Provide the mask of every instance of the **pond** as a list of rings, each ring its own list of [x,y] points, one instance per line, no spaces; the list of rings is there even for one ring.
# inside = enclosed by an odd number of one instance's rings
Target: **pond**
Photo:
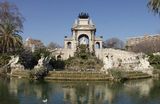
[[[128,81],[124,83],[107,82],[94,82],[82,81],[84,82],[76,81],[72,82],[64,81],[45,81],[41,82],[35,81],[31,81],[24,79],[19,79],[14,78],[10,79],[0,79],[0,104],[160,104],[160,80],[156,79],[134,80]]]

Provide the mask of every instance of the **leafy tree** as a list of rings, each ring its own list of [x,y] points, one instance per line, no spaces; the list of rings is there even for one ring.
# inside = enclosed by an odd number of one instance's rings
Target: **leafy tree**
[[[149,61],[152,66],[156,69],[160,69],[160,55],[157,55],[149,54]]]
[[[20,63],[23,65],[24,65],[25,69],[33,69],[36,64],[37,64],[38,60],[36,60],[36,57],[35,59],[33,52],[32,54],[31,50],[27,49],[25,49],[19,54],[20,59]]]
[[[22,48],[23,43],[22,42],[22,38],[19,34],[20,30],[19,32],[16,27],[12,22],[8,21],[4,22],[6,23],[1,23],[0,26],[0,32],[2,35],[1,37],[0,35],[0,40],[1,52],[4,53],[13,52],[17,51]]]
[[[49,64],[52,65],[53,69],[58,70],[56,71],[63,70],[64,70],[65,66],[65,62],[62,60],[57,59],[59,60],[57,60],[53,57],[52,57]]]
[[[78,46],[77,49],[77,53],[76,51],[75,56],[81,58],[82,59],[86,59],[91,55],[92,55],[89,51],[89,49],[87,45],[82,44]]]
[[[3,53],[14,52],[18,50],[22,47],[22,37],[18,34],[22,32],[23,25],[23,21],[24,19],[19,12],[17,7],[15,6],[17,5],[11,4],[10,3],[6,1],[4,2],[0,2],[0,46],[1,50],[0,51]]]
[[[106,48],[111,48],[120,49],[124,49],[124,42],[121,40],[117,38],[111,38],[103,42],[103,47]]]
[[[23,17],[19,11],[19,10],[15,4],[12,4],[6,1],[2,2],[0,2],[0,23],[2,23],[8,21],[12,22],[15,26],[16,24],[16,28],[20,30],[22,30],[23,26],[24,17]]]
[[[50,42],[47,47],[49,49],[53,49],[62,47],[58,44],[53,42]]]
[[[149,0],[148,5],[148,6],[155,14],[159,14],[160,16],[160,0]]]
[[[9,62],[10,58],[11,57],[7,54],[0,54],[0,68],[7,64]]]
[[[41,58],[42,54],[44,57],[50,56],[51,53],[45,48],[38,48],[40,49],[36,49],[34,53],[33,52],[34,57],[37,61]]]

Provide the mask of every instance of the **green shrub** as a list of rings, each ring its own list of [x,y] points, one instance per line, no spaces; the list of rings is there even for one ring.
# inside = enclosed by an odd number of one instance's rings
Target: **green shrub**
[[[62,60],[57,60],[53,57],[52,57],[49,63],[53,68],[54,69],[59,71],[60,70],[64,70],[65,66],[65,62]]]
[[[34,79],[38,80],[43,79],[46,75],[47,77],[48,72],[49,72],[45,67],[41,67],[41,68],[31,70],[30,73],[29,77],[32,79]]]
[[[97,71],[97,70],[101,69],[102,65],[103,67],[103,62],[97,58],[93,52],[91,54],[89,51],[87,45],[80,45],[77,50],[77,52],[76,52],[74,57],[71,57],[65,61],[65,67],[67,70],[78,71],[86,71],[93,70]]]
[[[40,59],[42,55],[45,57],[50,56],[51,53],[45,48],[39,48],[34,51],[36,52],[31,52],[31,51],[26,49],[21,52],[19,56],[20,56],[20,62],[23,66],[24,65],[25,68],[28,69],[33,69],[35,65],[39,64],[38,63],[39,58]]]
[[[2,67],[7,64],[8,64],[8,63],[10,59],[10,55],[6,54],[0,54],[0,67]]]
[[[112,76],[114,80],[119,81],[123,81],[127,79],[125,78],[127,78],[125,74],[127,74],[123,71],[121,70],[123,69],[113,69],[109,70],[109,75],[111,75]]]
[[[51,53],[45,48],[39,48],[34,51],[36,52],[33,52],[33,55],[36,60],[39,60],[43,54],[44,57],[50,56]]]
[[[156,69],[160,69],[160,55],[157,55],[149,54],[149,61],[152,66]]]
[[[26,68],[24,69],[33,69],[34,67],[38,62],[39,61],[35,58],[33,53],[29,50],[26,49],[22,51],[19,55],[20,59],[20,63]]]

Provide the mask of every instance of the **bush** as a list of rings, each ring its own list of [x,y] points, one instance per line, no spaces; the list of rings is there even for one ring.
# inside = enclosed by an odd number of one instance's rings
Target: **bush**
[[[45,48],[39,48],[34,51],[36,52],[33,52],[33,55],[36,60],[39,60],[43,54],[44,57],[50,56],[51,53]]]
[[[149,61],[152,66],[156,69],[160,69],[160,55],[157,55],[149,54]]]
[[[121,70],[123,69],[111,69],[110,71],[109,69],[109,73],[113,78],[113,80],[118,81],[125,81],[127,78],[125,74],[127,74],[123,71]]]
[[[65,66],[65,62],[62,60],[57,60],[53,57],[52,57],[49,63],[53,68],[54,69],[59,70],[57,71],[61,70],[64,70]]]
[[[29,50],[26,49],[22,51],[19,55],[20,59],[20,63],[26,68],[24,69],[33,69],[34,67],[38,62],[37,58],[36,60],[33,53]]]
[[[0,54],[0,67],[2,67],[6,65],[6,63],[7,65],[10,59],[10,55],[6,54]]]
[[[24,65],[25,68],[28,69],[33,69],[35,65],[39,64],[38,63],[39,58],[40,59],[43,54],[44,56],[45,57],[50,56],[50,52],[46,50],[48,49],[44,48],[38,48],[40,49],[36,49],[35,52],[32,53],[30,50],[25,49],[19,54],[20,58],[20,62],[23,66]]]
[[[46,77],[49,71],[44,67],[41,68],[37,69],[35,69],[31,70],[30,74],[30,78],[32,79],[41,80],[39,79],[44,79],[45,75]]]
[[[90,53],[88,49],[87,45],[80,45],[77,50],[77,52],[76,52],[74,57],[70,57],[69,59],[65,61],[65,67],[67,70],[76,71],[95,71],[100,70],[103,65],[103,62],[96,57],[94,53]]]

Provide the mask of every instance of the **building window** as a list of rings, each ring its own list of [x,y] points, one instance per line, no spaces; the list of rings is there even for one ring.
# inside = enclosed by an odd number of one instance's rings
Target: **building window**
[[[98,42],[96,42],[95,47],[95,49],[100,49],[100,43]]]
[[[71,42],[68,42],[67,44],[67,48],[69,49],[73,48],[70,46],[72,45]]]

